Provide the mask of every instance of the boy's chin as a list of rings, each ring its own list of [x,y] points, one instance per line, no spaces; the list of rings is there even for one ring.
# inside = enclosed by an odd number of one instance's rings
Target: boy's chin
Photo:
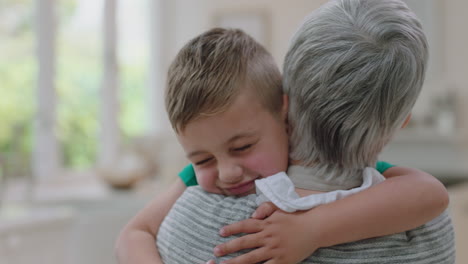
[[[254,190],[248,191],[248,192],[236,195],[233,196],[240,197],[244,197],[252,194],[256,194],[256,189],[252,189]]]

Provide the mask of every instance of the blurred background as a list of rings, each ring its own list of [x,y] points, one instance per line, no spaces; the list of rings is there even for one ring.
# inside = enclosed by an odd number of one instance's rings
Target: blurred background
[[[163,104],[165,73],[170,62],[184,43],[196,35],[214,26],[240,27],[264,44],[281,66],[292,34],[306,15],[325,1],[315,0],[282,1],[278,0],[92,0],[0,0],[0,264],[41,263],[115,263],[112,247],[120,229],[148,201],[166,187],[187,163],[167,121]],[[456,226],[458,263],[468,263],[468,114],[468,78],[468,30],[468,2],[463,0],[406,0],[421,20],[430,43],[430,63],[424,88],[416,107],[409,127],[401,131],[383,153],[380,159],[402,166],[414,167],[428,172],[440,179],[449,190],[451,198],[450,209]]]

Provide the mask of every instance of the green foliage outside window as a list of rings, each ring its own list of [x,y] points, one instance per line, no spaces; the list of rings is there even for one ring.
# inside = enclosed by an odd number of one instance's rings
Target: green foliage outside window
[[[37,70],[34,61],[33,33],[32,29],[33,10],[28,7],[31,1],[23,0],[6,0],[0,2],[0,123],[0,156],[4,160],[5,174],[22,174],[29,173],[30,169],[30,160],[32,145],[32,135],[31,133],[35,116],[35,102],[32,88],[35,84],[35,77]]]
[[[64,166],[78,169],[93,167],[96,160],[98,139],[100,89],[102,74],[101,33],[91,37],[75,36],[68,34],[66,26],[76,7],[76,1],[61,0],[56,2],[58,15],[56,50],[56,76],[55,85],[57,93],[57,133]],[[31,159],[34,142],[34,123],[36,119],[36,88],[37,68],[34,25],[34,0],[1,0],[0,6],[0,157],[6,161],[6,172],[14,176],[30,173]],[[121,79],[120,104],[121,108],[120,119],[121,130],[124,138],[130,138],[141,134],[145,127],[143,93],[146,80],[144,74],[145,66],[142,61],[120,64]]]

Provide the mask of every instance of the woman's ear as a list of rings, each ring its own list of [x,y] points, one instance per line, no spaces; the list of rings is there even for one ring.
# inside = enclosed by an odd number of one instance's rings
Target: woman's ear
[[[405,128],[407,126],[411,119],[411,115],[412,117],[411,112],[406,118],[401,127],[401,128]]]

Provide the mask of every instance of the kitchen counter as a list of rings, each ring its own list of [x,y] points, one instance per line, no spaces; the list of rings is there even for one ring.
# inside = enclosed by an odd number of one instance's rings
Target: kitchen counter
[[[452,136],[439,135],[432,133],[399,133],[384,150],[378,159],[406,167],[418,168],[435,176],[444,182],[464,181],[468,181],[468,144],[459,140]]]

